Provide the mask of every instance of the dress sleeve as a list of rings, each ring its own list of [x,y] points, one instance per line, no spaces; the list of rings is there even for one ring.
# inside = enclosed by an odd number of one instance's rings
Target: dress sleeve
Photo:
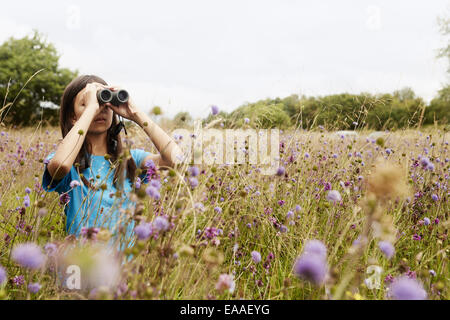
[[[151,155],[151,153],[146,151],[142,149],[132,149],[131,152],[131,154],[136,164],[136,168],[140,168],[142,163],[147,156]],[[140,178],[142,183],[148,183],[149,181],[147,174],[147,172],[146,171],[139,175],[139,179]]]
[[[42,186],[45,191],[50,192],[56,191],[60,194],[66,192],[70,190],[70,182],[75,179],[74,174],[74,170],[73,165],[69,172],[60,180],[54,180],[50,174],[47,168],[47,164],[54,156],[55,152],[51,152],[44,161],[44,171],[42,179]]]

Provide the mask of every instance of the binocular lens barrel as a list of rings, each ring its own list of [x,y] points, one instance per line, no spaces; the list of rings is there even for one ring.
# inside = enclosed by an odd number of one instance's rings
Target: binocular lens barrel
[[[109,102],[115,106],[119,106],[119,105],[127,102],[129,98],[129,94],[126,90],[112,91],[109,89],[102,89],[97,92],[97,96],[99,103],[100,104],[104,104]]]

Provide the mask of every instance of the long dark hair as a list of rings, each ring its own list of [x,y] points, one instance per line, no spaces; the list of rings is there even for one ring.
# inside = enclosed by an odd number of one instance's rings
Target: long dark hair
[[[113,137],[113,130],[119,123],[116,113],[114,113],[111,127],[107,131],[107,152],[112,163],[118,163],[114,174],[113,183],[117,190],[123,189],[123,181],[125,166],[127,176],[132,184],[136,176],[137,165],[131,155],[126,159],[123,155],[123,148],[120,133]],[[109,85],[101,78],[94,75],[82,75],[72,80],[65,89],[61,99],[60,110],[60,126],[63,139],[73,127],[71,120],[74,115],[74,102],[75,98],[80,91],[85,88],[88,83],[96,82],[105,85]],[[92,145],[85,139],[81,148],[75,160],[75,164],[79,167],[80,173],[90,166],[90,155],[92,152]],[[91,189],[95,190],[91,183],[82,175],[80,175],[83,182]],[[126,164],[124,164],[124,160],[126,160]]]

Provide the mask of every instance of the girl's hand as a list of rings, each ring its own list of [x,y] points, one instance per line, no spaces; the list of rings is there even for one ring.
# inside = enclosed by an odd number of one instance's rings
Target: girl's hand
[[[138,109],[133,102],[131,98],[132,97],[129,97],[128,102],[120,105],[119,106],[115,106],[110,103],[108,103],[104,104],[113,110],[117,115],[118,115],[126,119],[136,122],[137,118],[137,114],[139,111]],[[113,87],[109,87],[109,89],[115,92],[121,89],[120,87],[116,86],[111,86]]]
[[[84,107],[92,105],[98,108],[99,106],[98,100],[97,97],[97,91],[106,87],[96,83],[88,83],[84,89],[82,91],[82,97],[80,102],[81,106],[85,106]]]

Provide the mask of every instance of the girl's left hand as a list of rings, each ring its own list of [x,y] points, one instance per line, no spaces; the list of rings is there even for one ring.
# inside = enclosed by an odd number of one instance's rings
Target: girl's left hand
[[[112,109],[116,114],[126,119],[136,122],[137,112],[139,111],[138,109],[133,102],[131,98],[132,97],[129,97],[128,102],[117,106],[110,104],[112,103],[108,103],[104,104]],[[116,86],[112,86],[107,88],[115,92],[121,89],[120,87]]]

